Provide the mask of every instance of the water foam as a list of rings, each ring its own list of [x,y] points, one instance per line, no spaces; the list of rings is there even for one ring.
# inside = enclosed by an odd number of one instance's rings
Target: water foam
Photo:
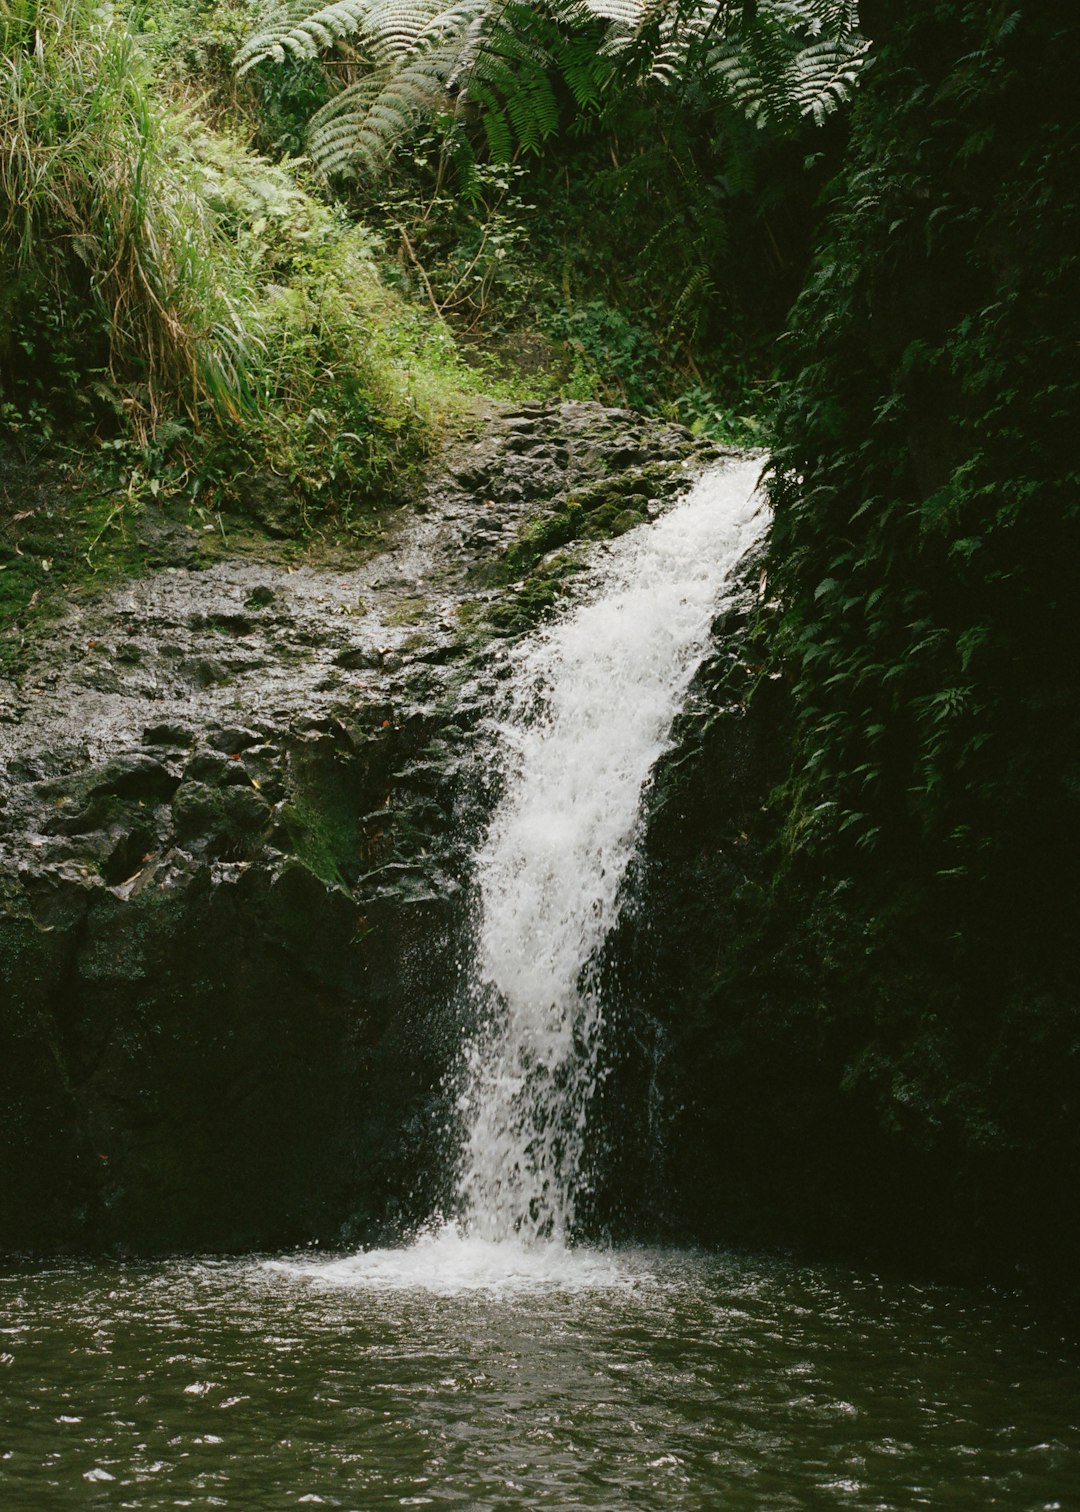
[[[711,628],[734,567],[763,530],[765,509],[755,489],[759,463],[738,461],[711,470],[665,517],[614,542],[584,584],[584,601],[563,619],[513,648],[514,666],[508,702],[496,730],[507,782],[476,861],[479,908],[474,996],[482,1022],[466,1052],[467,1068],[461,1106],[466,1130],[458,1201],[468,1232],[490,1239],[562,1240],[573,1232],[576,1207],[585,1186],[585,1129],[596,1078],[602,1007],[590,969],[617,917],[622,887],[635,850],[642,794],[657,761],[670,744],[673,721],[708,647]]]
[[[602,1290],[624,1287],[641,1280],[640,1269],[631,1272],[622,1264],[616,1252],[569,1247],[556,1242],[537,1245],[517,1238],[492,1240],[465,1233],[457,1226],[448,1224],[420,1238],[408,1247],[380,1249],[324,1260],[302,1259],[267,1262],[264,1268],[319,1286],[397,1291],[416,1291],[450,1296],[473,1292],[497,1295],[528,1294],[549,1289],[561,1291]]]

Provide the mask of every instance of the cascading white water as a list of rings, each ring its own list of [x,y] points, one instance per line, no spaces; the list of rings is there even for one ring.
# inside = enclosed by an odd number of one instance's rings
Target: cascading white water
[[[328,1263],[272,1262],[277,1268],[329,1285],[460,1292],[620,1286],[626,1281],[614,1258],[566,1247],[585,1180],[585,1126],[596,1080],[602,1008],[591,969],[617,917],[622,886],[635,850],[642,795],[709,642],[711,624],[730,591],[735,566],[764,529],[764,507],[754,490],[760,463],[738,461],[712,469],[659,521],[620,537],[579,582],[574,607],[561,620],[513,647],[509,695],[493,732],[506,783],[477,858],[476,960],[472,996],[480,1024],[467,1048],[460,1104],[464,1128],[455,1222],[443,1222],[407,1249],[371,1251]]]
[[[709,641],[710,628],[734,568],[764,527],[764,509],[754,489],[759,463],[738,461],[712,469],[666,516],[617,540],[594,570],[577,609],[516,648],[511,693],[498,733],[507,782],[477,860],[479,903],[475,996],[484,1021],[467,1051],[466,1084],[460,1100],[466,1129],[458,1197],[467,1232],[489,1241],[563,1239],[571,1232],[584,1178],[585,1127],[596,1076],[602,1006],[589,971],[617,917],[621,888],[634,853],[642,794]]]

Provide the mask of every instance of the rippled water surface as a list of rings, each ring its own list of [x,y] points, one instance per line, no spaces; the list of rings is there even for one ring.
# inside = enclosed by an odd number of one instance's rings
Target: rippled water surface
[[[1080,1383],[1075,1365],[1013,1299],[882,1282],[870,1276],[714,1257],[638,1252],[610,1255],[501,1253],[448,1238],[409,1251],[333,1261],[194,1263],[24,1271],[0,1277],[0,1504],[4,1509],[228,1507],[263,1512],[308,1505],[357,1509],[409,1507],[609,1509],[966,1508],[1063,1509],[1080,1506]]]

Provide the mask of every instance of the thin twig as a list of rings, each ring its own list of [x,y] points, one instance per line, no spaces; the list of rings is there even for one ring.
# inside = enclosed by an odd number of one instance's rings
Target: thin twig
[[[414,249],[408,234],[403,225],[395,221],[395,225],[401,237],[403,245],[420,276],[432,307],[437,317],[442,318],[443,312],[434,295],[429,278]]]

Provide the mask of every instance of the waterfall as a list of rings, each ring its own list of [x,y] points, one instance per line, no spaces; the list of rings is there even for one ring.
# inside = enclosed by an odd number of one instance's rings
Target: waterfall
[[[506,783],[477,858],[476,962],[472,995],[479,1024],[467,1049],[460,1106],[464,1131],[457,1204],[467,1233],[486,1240],[565,1240],[573,1231],[576,1205],[585,1185],[585,1128],[596,1079],[603,1011],[592,969],[619,912],[621,890],[636,848],[642,795],[658,759],[669,745],[674,717],[708,648],[710,629],[738,562],[763,530],[764,510],[754,488],[760,463],[726,463],[710,471],[663,517],[620,538],[601,555],[567,616],[514,647],[510,692],[496,725],[496,760],[502,763]]]
[[[476,858],[475,960],[469,1005],[476,1023],[465,1050],[460,1092],[461,1142],[454,1221],[442,1219],[408,1248],[371,1251],[327,1262],[268,1262],[273,1267],[324,1284],[446,1292],[620,1286],[625,1279],[614,1257],[567,1246],[587,1179],[586,1125],[597,1078],[603,1010],[594,973],[604,941],[615,923],[637,841],[642,798],[658,759],[670,744],[673,721],[708,648],[713,620],[731,593],[736,566],[764,529],[765,509],[754,489],[759,463],[745,461],[718,465],[655,523],[637,528],[599,551],[563,618],[508,647],[508,694],[493,719],[491,760],[501,772],[502,791]]]

